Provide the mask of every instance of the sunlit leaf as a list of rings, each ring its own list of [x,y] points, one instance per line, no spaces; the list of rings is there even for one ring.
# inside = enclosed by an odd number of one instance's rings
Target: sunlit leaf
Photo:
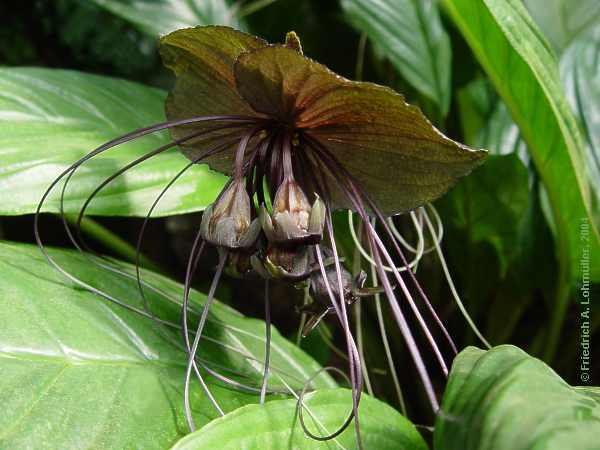
[[[239,27],[243,25],[237,19],[229,1],[225,0],[101,0],[92,0],[98,5],[131,22],[145,32],[156,37],[181,28],[203,25],[219,24]]]
[[[161,449],[173,444],[187,429],[183,415],[183,383],[186,361],[178,331],[160,327],[149,319],[112,304],[74,285],[50,266],[36,247],[21,244],[0,243],[0,356],[2,371],[0,379],[0,399],[5,410],[0,416],[0,438],[4,447],[45,449],[72,448],[120,449],[127,448]],[[247,318],[217,302],[212,308],[206,330],[207,340],[200,344],[200,357],[219,370],[229,369],[247,384],[260,385],[264,352],[264,322]],[[99,269],[83,256],[71,251],[54,250],[49,253],[67,270],[84,281],[111,294],[130,305],[141,308],[141,301],[134,282]],[[272,372],[270,386],[283,389],[281,379],[298,389],[320,366],[274,331],[272,353]],[[147,274],[144,278],[169,296],[146,290],[149,302],[157,317],[177,322],[182,286],[157,275]],[[243,405],[257,401],[257,396],[238,392],[209,377],[209,385],[225,411],[232,411]],[[205,424],[217,414],[197,384],[192,384],[192,408],[198,424]],[[317,387],[332,387],[336,384],[324,374],[315,381]],[[193,326],[197,318],[198,308],[204,297],[194,292]]]
[[[598,447],[597,439],[600,434],[600,403],[597,388],[570,387],[549,367],[540,360],[531,357],[517,347],[505,345],[485,351],[470,346],[461,352],[454,361],[434,430],[434,449],[439,450],[522,450],[530,449],[559,450],[571,449],[592,450]]]
[[[359,30],[367,33],[369,39],[379,46],[403,77],[422,94],[437,104],[443,116],[447,113],[451,95],[450,79],[451,71],[451,51],[449,38],[442,25],[436,0],[342,0],[342,6],[350,22]]]
[[[210,450],[218,448],[224,450],[278,450],[284,448],[300,450],[331,448],[357,448],[353,425],[333,441],[325,442],[316,441],[305,436],[296,415],[296,400],[272,401],[264,406],[255,405],[241,408],[209,424],[178,442],[171,450]],[[384,403],[363,393],[359,409],[362,440],[365,449],[390,450],[426,450],[427,446],[413,425],[399,413]],[[314,434],[321,435],[333,432],[343,423],[352,407],[352,393],[346,389],[328,389],[315,392],[306,396],[305,402],[307,409],[304,415],[308,427]],[[316,419],[311,420],[308,409]]]
[[[162,91],[121,80],[69,71],[31,68],[1,68],[0,73],[0,155],[3,163],[0,172],[0,213],[6,215],[33,213],[44,191],[61,172],[96,147],[120,135],[164,120],[163,105],[165,96]],[[145,162],[108,185],[89,206],[89,213],[103,215],[145,216],[151,204],[165,186],[189,162],[175,148]],[[169,142],[166,133],[159,133],[115,148],[85,164],[73,178],[65,196],[65,211],[77,212],[87,197],[97,185],[127,163],[151,150]],[[196,165],[187,171],[173,186],[158,204],[154,215],[168,215],[201,210],[215,199],[224,182],[223,177],[208,170],[207,166]],[[59,187],[44,206],[45,211],[58,211]]]

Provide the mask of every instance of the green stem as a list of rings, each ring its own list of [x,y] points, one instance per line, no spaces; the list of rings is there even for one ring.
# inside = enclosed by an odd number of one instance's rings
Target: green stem
[[[99,223],[89,218],[85,217],[81,220],[80,226],[82,231],[107,248],[113,251],[115,254],[128,261],[134,263],[136,262],[136,248]],[[164,271],[157,265],[144,255],[140,253],[139,258],[139,262],[140,266],[160,273]],[[67,221],[74,226],[77,224],[77,215],[65,215]]]

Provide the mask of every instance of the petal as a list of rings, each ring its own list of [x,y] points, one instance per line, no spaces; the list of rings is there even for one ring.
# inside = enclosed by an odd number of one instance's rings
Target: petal
[[[340,77],[322,65],[290,49],[279,46],[269,46],[241,55],[235,65],[235,75],[238,91],[255,110],[289,120],[327,148],[342,166],[351,173],[385,213],[394,214],[409,210],[436,199],[449,189],[455,182],[483,161],[488,152],[469,148],[446,137],[432,125],[417,107],[407,104],[402,96],[391,89],[370,83],[354,82]],[[336,183],[331,178],[329,185],[333,197],[332,201],[335,208],[348,208],[350,204],[336,187]]]
[[[228,115],[256,116],[257,115],[236,91],[233,72],[234,63],[240,54],[265,46],[267,43],[261,39],[224,26],[206,26],[178,30],[160,38],[160,51],[163,63],[175,73],[176,79],[174,88],[170,92],[166,102],[166,115],[169,121],[199,116]],[[187,144],[181,146],[186,156],[194,160],[214,144],[222,141],[222,136],[232,130],[224,130],[210,136],[192,140]],[[176,127],[171,132],[173,139],[178,139],[197,131],[216,127],[215,122]],[[231,169],[231,150],[220,156],[208,159],[214,169],[229,173]]]

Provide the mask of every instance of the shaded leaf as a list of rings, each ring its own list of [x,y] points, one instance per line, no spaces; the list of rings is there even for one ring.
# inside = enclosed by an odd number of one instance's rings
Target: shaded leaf
[[[204,25],[219,24],[239,27],[242,25],[236,18],[228,0],[102,0],[93,0],[96,4],[107,9],[116,15],[133,23],[143,31],[153,36],[157,36],[182,28]]]
[[[6,409],[0,417],[0,439],[6,448],[116,448],[164,448],[186,433],[187,427],[183,418],[183,383],[186,361],[178,331],[160,327],[150,320],[107,301],[74,285],[51,267],[34,246],[0,242],[0,357],[1,361],[0,400]],[[204,340],[200,346],[200,356],[215,368],[232,370],[239,380],[256,386],[260,384],[264,351],[264,322],[244,317],[230,308],[216,302],[211,310]],[[67,270],[87,283],[105,291],[133,306],[142,308],[135,282],[99,269],[83,256],[71,251],[50,250],[50,254]],[[281,377],[297,389],[320,367],[315,362],[273,330],[271,388],[282,388]],[[166,294],[162,295],[146,289],[148,300],[156,317],[178,322],[181,285],[149,272],[144,278]],[[238,392],[209,377],[207,381],[225,411],[231,411],[243,405],[257,401],[257,396]],[[216,416],[216,412],[195,382],[192,389],[192,408],[198,423],[203,424]],[[316,387],[332,387],[336,384],[324,374],[316,380]],[[193,318],[197,319],[198,307],[205,297],[193,292]]]
[[[549,367],[540,360],[531,357],[517,347],[505,345],[485,351],[472,347],[463,350],[454,361],[434,431],[434,449],[439,450],[523,450],[527,449],[562,450],[567,449],[592,450],[598,448],[597,438],[600,433],[600,405],[597,388],[570,387]]]
[[[579,37],[591,27],[595,26],[600,20],[600,3],[595,0],[524,0],[525,5],[533,18],[559,55],[574,39]]]
[[[493,88],[487,79],[481,77],[472,81],[457,91],[457,99],[463,136],[465,141],[469,145],[474,145],[478,141],[478,137],[481,131],[487,124],[497,102],[497,96]]]
[[[493,245],[498,255],[501,266],[501,271],[505,272],[511,260],[518,253],[518,234],[521,220],[527,209],[529,196],[528,171],[516,155],[495,155],[489,157],[485,164],[456,186],[440,203],[446,221],[450,221],[452,226],[468,233],[469,245],[481,241],[487,241]]]
[[[162,110],[165,95],[162,91],[125,81],[70,71],[32,68],[1,68],[0,73],[0,155],[3,162],[0,172],[0,213],[6,215],[33,213],[42,195],[53,179],[74,162],[101,144],[128,132],[165,120]],[[107,185],[90,205],[89,214],[108,215],[145,216],[151,204],[168,182],[186,165],[187,161],[175,148],[151,159]],[[151,150],[169,142],[165,133],[159,133],[117,147],[85,164],[73,178],[65,197],[65,211],[76,212],[97,185],[127,163]],[[208,170],[207,166],[195,165],[178,180],[158,204],[154,214],[160,216],[201,210],[214,200],[224,183],[223,177]],[[45,205],[44,211],[58,211],[59,186]]]
[[[560,61],[561,77],[566,88],[567,97],[573,109],[577,114],[582,129],[587,142],[584,165],[593,189],[592,199],[593,203],[595,221],[600,224],[600,86],[600,22],[595,27],[573,42],[565,51]]]
[[[451,94],[450,80],[451,72],[451,51],[449,38],[442,25],[436,0],[342,0],[342,7],[350,22],[359,30],[365,32],[370,39],[384,51],[385,55],[408,82],[422,94],[437,104],[443,116],[447,115]]]
[[[296,415],[296,400],[271,401],[264,406],[256,405],[240,408],[234,412],[214,421],[178,442],[172,449],[177,450],[241,449],[254,450],[278,450],[284,448],[301,450],[331,448],[357,448],[354,429],[352,425],[333,441],[319,442],[305,436]],[[413,425],[399,413],[381,401],[363,394],[359,408],[359,413],[364,449],[425,450],[427,446]],[[307,410],[304,414],[306,423],[313,434],[322,435],[333,432],[343,423],[352,407],[351,392],[346,389],[327,389],[308,394],[304,402],[318,421],[311,420]]]
[[[479,3],[466,0],[446,0],[444,4],[502,97],[528,145],[533,160],[547,191],[556,223],[558,252],[563,268],[563,277],[569,277],[570,282],[578,277],[578,265],[580,256],[579,225],[581,220],[591,216],[590,194],[583,167],[582,156],[583,144],[574,118],[562,92],[556,62],[537,29],[521,4],[515,0],[485,0]],[[593,253],[600,257],[597,229],[593,231]],[[600,264],[591,264],[598,268]]]

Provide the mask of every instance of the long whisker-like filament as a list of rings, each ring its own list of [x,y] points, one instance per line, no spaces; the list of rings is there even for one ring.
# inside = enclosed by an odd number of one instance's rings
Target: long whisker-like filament
[[[352,195],[356,196],[354,201],[362,205],[364,200],[369,208],[380,222],[391,241],[396,252],[401,259],[403,266],[408,266],[405,256],[393,235],[382,213],[368,194],[360,186],[353,177],[335,158],[326,147],[322,145],[316,140],[306,135],[307,143],[317,154],[320,159],[333,170],[332,174],[332,178],[345,192],[351,191]],[[456,346],[421,286],[412,270],[406,270],[412,282],[437,325],[440,329],[455,354],[458,352]],[[333,174],[342,172],[344,175],[344,186],[340,186],[340,180]],[[389,262],[391,268],[395,267],[393,263]],[[367,215],[365,207],[362,211]]]
[[[260,404],[264,403],[267,390],[269,373],[270,352],[271,338],[271,328],[270,309],[270,305],[269,280],[265,278],[265,289],[264,293],[265,311],[265,334],[266,338],[265,343],[265,354],[264,371],[262,384],[260,392]]]
[[[464,305],[459,296],[451,276],[439,242],[435,238],[435,231],[432,223],[427,213],[425,210],[423,215],[429,231],[435,243],[435,249],[453,297],[461,313],[473,332],[478,338],[487,348],[491,348],[490,343],[485,338],[476,325],[468,313]]]
[[[92,286],[71,274],[59,265],[55,259],[47,252],[41,238],[39,227],[39,219],[46,200],[52,191],[63,178],[90,159],[118,145],[158,131],[182,125],[186,125],[203,122],[216,121],[253,124],[257,122],[255,118],[237,116],[203,116],[180,120],[164,122],[154,125],[136,130],[114,139],[102,145],[81,158],[66,169],[61,172],[58,177],[54,179],[43,194],[38,204],[34,217],[34,236],[38,247],[50,265],[75,284],[112,302],[133,311],[143,313],[142,315],[149,317],[148,314],[111,296]]]
[[[375,239],[376,235],[375,229],[371,227],[366,210],[361,202],[358,189],[348,176],[344,181],[334,176],[340,169],[339,164],[332,163],[331,155],[326,154],[319,146],[313,144],[313,140],[308,140],[309,147],[314,151],[314,155],[327,167],[331,174],[331,177],[338,186],[345,194],[355,209],[360,215],[366,226],[367,236],[373,256],[375,257],[376,267],[394,316],[406,343],[410,353],[419,373],[433,410],[438,411],[439,405],[429,376],[422,357],[409,326],[401,310],[394,294],[393,289],[382,267],[382,262],[379,251],[381,247],[377,244]],[[388,264],[393,265],[390,258]]]
[[[364,354],[363,332],[362,313],[362,301],[357,301],[354,305],[356,335],[358,350],[366,389],[368,394],[373,395],[373,391]],[[356,246],[354,252],[352,274],[354,280],[359,273],[361,265],[361,261],[360,252]],[[362,222],[359,226],[359,236],[362,236],[363,229]]]
[[[228,252],[224,250],[219,254],[219,261],[217,269],[209,290],[198,325],[193,343],[189,355],[185,378],[184,393],[184,404],[186,421],[191,431],[195,431],[195,426],[191,411],[190,402],[190,393],[189,389],[191,372],[195,359],[199,343],[212,301],[227,259]],[[220,415],[223,417],[224,413],[200,374],[197,374],[204,392]]]
[[[407,411],[401,387],[399,381],[394,361],[386,332],[384,319],[382,309],[380,294],[376,293],[374,297],[377,316],[382,341],[388,364],[402,413],[407,417]],[[377,287],[379,283],[375,266],[371,266],[371,274],[373,286]]]
[[[344,288],[342,280],[340,263],[333,232],[333,227],[330,209],[327,209],[326,222],[331,247],[333,254],[339,293],[339,306],[342,324],[346,337],[349,357],[349,364],[353,395],[353,408],[356,437],[359,449],[362,449],[362,443],[359,424],[358,409],[362,387],[362,376],[361,361],[358,350],[352,337],[346,309],[346,302],[344,296]]]
[[[353,214],[352,211],[348,211],[348,222],[350,233],[357,250],[371,265],[376,264],[372,258],[362,245],[359,238],[357,236],[354,226]],[[397,271],[402,272],[416,268],[423,254],[423,250],[417,251],[414,258],[408,265],[400,266],[401,267],[395,266]],[[393,268],[388,265],[384,266],[384,270],[388,272],[393,272]],[[422,248],[422,241],[423,240],[419,239],[418,248]],[[395,227],[391,229],[395,231]]]

